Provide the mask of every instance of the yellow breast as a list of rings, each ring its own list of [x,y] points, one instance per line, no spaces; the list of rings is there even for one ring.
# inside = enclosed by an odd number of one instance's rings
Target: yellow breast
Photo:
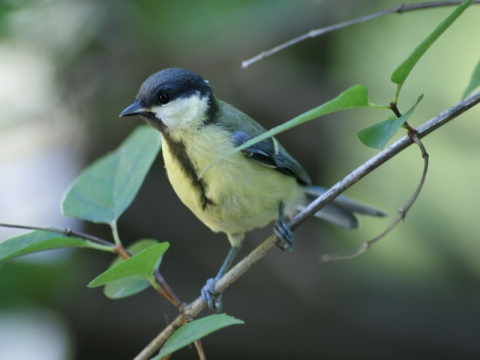
[[[203,222],[215,232],[236,233],[242,233],[267,224],[276,218],[278,214],[278,205],[281,200],[287,205],[297,200],[298,195],[296,180],[277,171],[257,163],[246,157],[241,153],[237,153],[211,167],[202,177],[205,184],[205,194],[214,204],[203,208],[198,188],[193,186],[191,181],[176,159],[172,155],[168,142],[166,140],[163,144],[163,155],[168,177],[176,193],[183,203]],[[211,124],[192,134],[182,133],[182,138],[188,155],[198,173],[218,158],[219,154],[224,154],[232,149],[234,145],[230,140],[230,135]]]

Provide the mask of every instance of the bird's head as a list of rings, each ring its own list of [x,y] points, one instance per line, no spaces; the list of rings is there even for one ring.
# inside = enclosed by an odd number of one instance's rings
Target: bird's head
[[[120,115],[120,117],[139,115],[143,117],[149,124],[163,132],[170,132],[183,129],[189,129],[198,127],[211,119],[215,112],[216,102],[212,90],[207,81],[194,72],[188,70],[177,68],[170,68],[159,71],[147,78],[142,84],[136,97],[136,101],[125,109]]]

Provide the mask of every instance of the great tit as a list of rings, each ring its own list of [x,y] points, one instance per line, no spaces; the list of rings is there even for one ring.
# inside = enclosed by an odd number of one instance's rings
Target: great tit
[[[215,292],[215,284],[229,269],[245,238],[245,233],[255,228],[262,227],[276,219],[274,230],[280,239],[279,246],[285,250],[291,250],[294,237],[285,219],[290,218],[306,204],[309,196],[319,196],[325,189],[311,185],[310,177],[300,164],[273,138],[269,138],[232,155],[211,167],[200,178],[199,173],[224,154],[266,131],[261,125],[247,115],[215,96],[208,82],[194,72],[178,68],[167,68],[152,75],[143,82],[134,102],[121,113],[120,117],[139,115],[162,134],[162,149],[165,166],[170,183],[180,199],[202,222],[214,232],[222,232],[227,235],[231,248],[216,277],[209,280],[200,293],[211,309],[218,312],[221,308],[221,295]],[[346,229],[352,229],[358,227],[358,221],[353,212],[374,216],[385,216],[383,212],[350,199],[341,195],[321,210],[317,216]]]

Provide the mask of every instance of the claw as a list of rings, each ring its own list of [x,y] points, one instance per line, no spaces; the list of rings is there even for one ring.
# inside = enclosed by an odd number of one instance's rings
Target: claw
[[[226,257],[218,273],[215,278],[210,278],[200,292],[203,299],[208,305],[211,310],[217,313],[221,311],[223,306],[222,301],[222,294],[215,290],[217,281],[221,279],[231,266],[234,259],[236,255],[239,251],[241,247],[243,239],[243,233],[238,237],[240,238],[239,243],[232,247]],[[235,236],[233,235],[229,235],[229,239]]]
[[[208,279],[206,284],[201,291],[201,295],[204,300],[207,304],[211,310],[217,313],[221,312],[223,306],[221,296],[223,295],[215,291],[215,287],[218,280],[214,278]]]
[[[277,243],[277,245],[281,250],[289,252],[293,250],[294,245],[295,241],[295,237],[293,232],[284,216],[284,204],[281,202],[279,205],[279,215],[277,220],[274,226],[274,233],[278,236],[279,240]]]

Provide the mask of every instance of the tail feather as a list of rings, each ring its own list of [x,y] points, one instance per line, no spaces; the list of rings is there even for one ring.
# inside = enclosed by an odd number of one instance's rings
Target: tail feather
[[[355,215],[351,212],[337,205],[333,204],[328,204],[319,211],[313,216],[320,218],[340,227],[344,229],[356,229],[359,225],[359,221]]]
[[[319,218],[321,218],[345,229],[356,229],[360,223],[354,214],[358,214],[379,217],[383,217],[387,215],[384,211],[380,210],[368,205],[363,204],[344,195],[340,195],[314,215]],[[320,196],[328,190],[324,188],[312,185],[305,188],[305,193],[311,197],[316,197]]]

